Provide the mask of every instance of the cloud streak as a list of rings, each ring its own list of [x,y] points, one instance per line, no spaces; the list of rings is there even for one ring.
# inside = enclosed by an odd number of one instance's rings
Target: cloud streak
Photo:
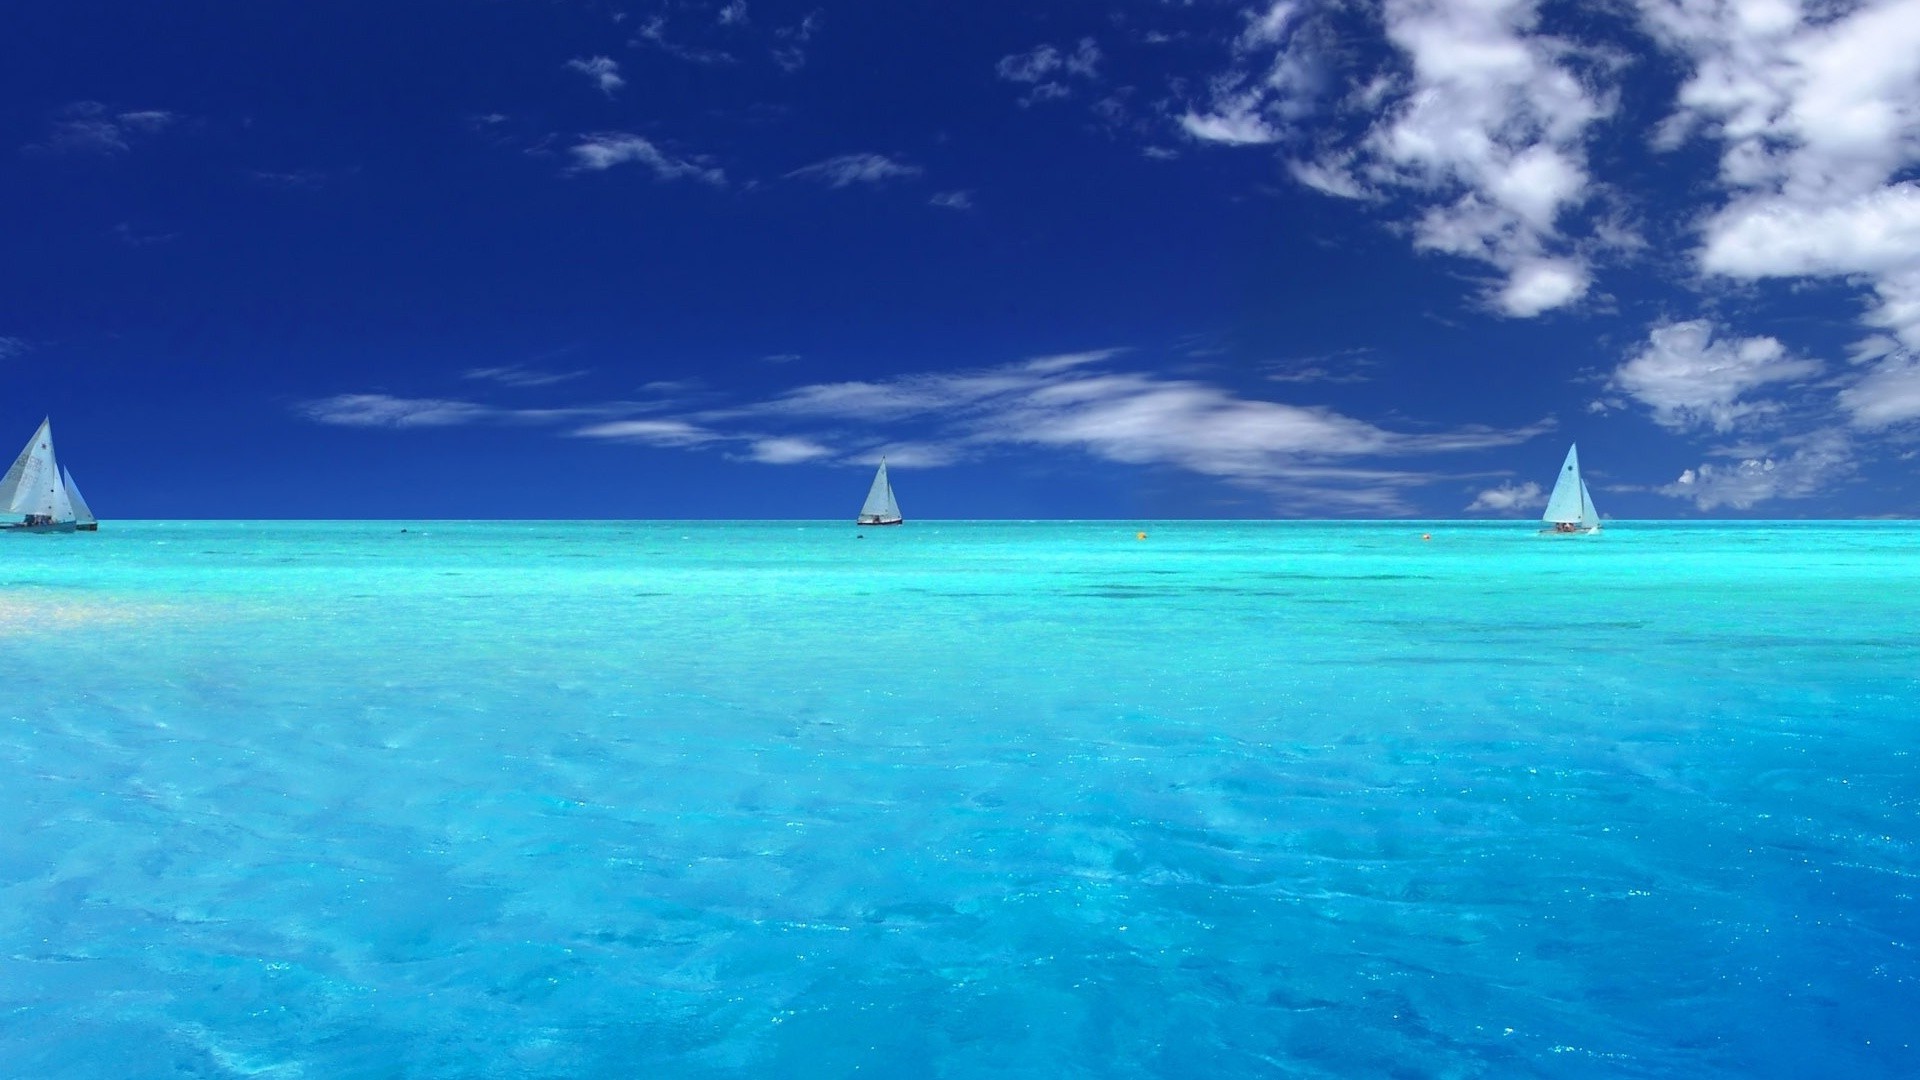
[[[604,132],[580,136],[580,141],[568,149],[574,161],[569,171],[573,173],[602,172],[627,163],[637,163],[649,169],[659,181],[692,179],[714,186],[725,186],[725,172],[698,159],[683,159],[667,154],[645,137],[625,132]]]
[[[848,187],[855,184],[876,185],[895,179],[919,176],[923,170],[918,166],[899,161],[879,153],[864,152],[845,154],[798,168],[787,174],[789,178],[817,181],[835,189]]]
[[[661,403],[613,403],[541,410],[507,409],[460,400],[349,393],[302,405],[301,414],[320,423],[355,427],[429,428],[491,423],[556,424],[575,437],[676,449],[717,449],[757,463],[780,465],[870,463],[883,454],[902,467],[944,465],[1019,450],[1071,451],[1116,464],[1182,470],[1262,491],[1290,505],[1367,513],[1404,512],[1406,491],[1438,478],[1423,472],[1376,465],[1373,461],[1499,448],[1525,441],[1548,429],[1546,422],[1512,430],[1470,426],[1435,432],[1396,432],[1324,407],[1250,398],[1213,384],[1113,366],[1124,350],[1100,349],[1044,356],[1012,364],[865,380],[806,384],[758,401],[662,416]]]

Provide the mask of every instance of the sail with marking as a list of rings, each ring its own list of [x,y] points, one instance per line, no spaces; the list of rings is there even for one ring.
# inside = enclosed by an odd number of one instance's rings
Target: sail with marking
[[[23,487],[30,491],[36,486],[39,468],[35,450],[44,446],[49,452],[51,448],[50,417],[43,422],[4,475],[0,477],[0,508],[4,508],[5,513],[26,513],[14,506],[20,498]],[[30,469],[33,473],[32,477],[28,475]]]
[[[889,479],[885,460],[882,459],[865,502],[857,518],[856,524],[897,524],[903,520]]]
[[[74,483],[70,470],[63,470],[64,489],[76,523],[84,525],[97,523],[97,519]]]
[[[53,449],[49,421],[43,421],[34,441],[29,444],[17,488],[7,508],[14,514],[47,516],[56,521],[70,520],[71,513]]]
[[[48,471],[51,477],[49,486],[50,496],[50,508],[47,512],[54,522],[65,524],[75,522],[75,513],[61,471],[49,461]]]
[[[1542,520],[1553,524],[1581,524],[1592,511],[1579,470],[1577,444],[1570,447],[1548,501]]]

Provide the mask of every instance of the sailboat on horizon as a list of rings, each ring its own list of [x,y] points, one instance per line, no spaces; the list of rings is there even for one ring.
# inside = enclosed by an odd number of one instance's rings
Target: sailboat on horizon
[[[22,515],[20,522],[0,524],[0,531],[25,532],[57,532],[98,531],[97,519],[73,482],[70,472],[62,469],[56,461],[49,418],[44,421],[0,480],[0,514]]]
[[[1552,527],[1540,530],[1541,534],[1590,534],[1600,532],[1600,520],[1580,471],[1576,444],[1571,444],[1567,455],[1551,493],[1542,520]]]
[[[856,519],[856,524],[865,526],[900,525],[903,521],[889,478],[886,462],[882,458],[866,499]]]

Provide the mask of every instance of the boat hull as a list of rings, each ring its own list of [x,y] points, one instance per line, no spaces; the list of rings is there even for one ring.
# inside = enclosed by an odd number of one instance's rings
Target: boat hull
[[[84,527],[69,522],[63,523],[40,525],[12,524],[0,525],[0,531],[23,533],[67,533],[81,531]]]
[[[1596,534],[1601,531],[1598,526],[1592,528],[1571,530],[1541,529],[1537,531],[1537,535],[1546,536],[1579,536]]]
[[[878,520],[856,519],[856,525],[864,527],[869,526],[892,526],[904,524],[904,519]]]

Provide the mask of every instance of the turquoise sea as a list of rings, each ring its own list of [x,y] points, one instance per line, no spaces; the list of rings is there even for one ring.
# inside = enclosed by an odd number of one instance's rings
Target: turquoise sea
[[[0,1074],[39,1077],[1913,1076],[1920,1067],[1920,523],[1612,524],[1600,537],[1538,538],[1531,523],[914,523],[863,532],[846,523],[107,522],[96,536],[0,536]]]

